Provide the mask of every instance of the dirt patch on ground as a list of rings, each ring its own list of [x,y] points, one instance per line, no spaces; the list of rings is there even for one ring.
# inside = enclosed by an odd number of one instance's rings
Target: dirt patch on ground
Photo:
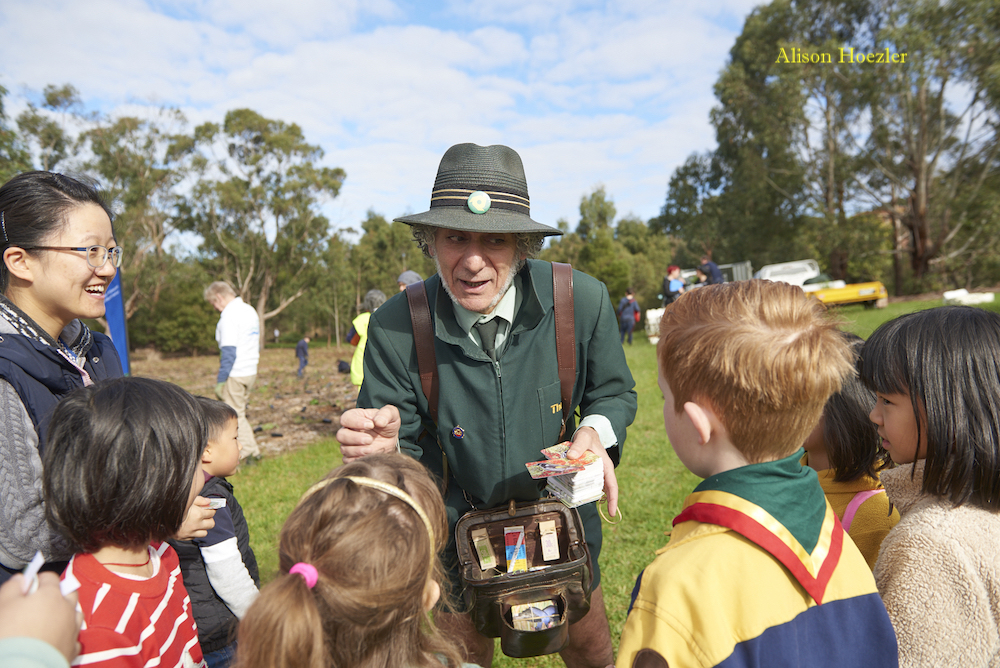
[[[247,410],[248,421],[257,429],[255,436],[263,454],[270,456],[303,447],[321,439],[334,437],[339,425],[340,414],[354,407],[358,389],[350,383],[349,374],[337,372],[337,360],[351,361],[352,347],[330,347],[314,342],[310,347],[310,361],[301,380],[297,376],[298,363],[292,348],[267,348],[262,352],[257,378]],[[219,360],[217,356],[165,358],[152,351],[132,352],[130,360],[132,375],[151,377],[172,382],[197,395],[214,397],[214,389]]]

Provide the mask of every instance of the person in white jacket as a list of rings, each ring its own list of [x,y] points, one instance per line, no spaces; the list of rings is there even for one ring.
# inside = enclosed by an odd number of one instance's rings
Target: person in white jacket
[[[260,459],[260,450],[246,415],[246,409],[256,377],[260,351],[260,321],[257,311],[241,299],[227,282],[215,281],[204,290],[204,298],[221,314],[216,331],[216,339],[220,349],[220,363],[215,391],[217,397],[236,410],[239,423],[239,439],[244,448],[240,457],[254,461]]]

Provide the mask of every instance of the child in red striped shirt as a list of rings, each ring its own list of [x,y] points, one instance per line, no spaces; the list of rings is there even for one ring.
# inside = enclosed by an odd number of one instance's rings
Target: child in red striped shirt
[[[77,390],[61,401],[54,412],[43,456],[44,493],[48,518],[80,551],[70,560],[62,579],[63,594],[77,591],[84,622],[79,635],[80,653],[73,665],[128,667],[153,666],[187,668],[204,666],[195,623],[175,551],[164,541],[175,535],[205,481],[199,461],[207,441],[207,430],[201,410],[193,397],[175,385],[151,379],[127,377]]]

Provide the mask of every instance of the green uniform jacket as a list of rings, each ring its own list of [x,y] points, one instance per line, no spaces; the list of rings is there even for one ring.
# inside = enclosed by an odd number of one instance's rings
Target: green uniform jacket
[[[439,425],[434,426],[421,385],[406,295],[396,294],[373,314],[364,362],[364,379],[357,405],[363,407],[397,406],[401,415],[400,446],[439,476],[443,473],[442,448],[447,458],[449,477],[447,503],[452,523],[472,505],[479,508],[493,507],[509,500],[537,500],[546,482],[531,479],[524,464],[542,459],[540,450],[558,443],[562,415],[555,340],[551,263],[529,260],[521,271],[524,298],[496,364],[466,335],[455,319],[452,303],[436,274],[425,281],[435,329],[435,348],[439,379]],[[615,313],[604,284],[581,272],[573,271],[576,350],[576,378],[572,402],[582,418],[592,414],[606,416],[613,427],[619,444],[608,451],[616,465],[637,405],[634,382],[619,341]],[[576,424],[568,424],[564,440],[572,436]]]

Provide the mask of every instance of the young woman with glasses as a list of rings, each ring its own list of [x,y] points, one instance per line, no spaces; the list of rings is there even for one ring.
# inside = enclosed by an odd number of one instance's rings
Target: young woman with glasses
[[[4,499],[0,512],[0,583],[22,568],[40,550],[49,569],[58,570],[74,551],[46,522],[41,491],[41,454],[45,446],[49,417],[58,400],[78,387],[122,375],[120,360],[108,336],[90,331],[80,320],[100,318],[105,314],[105,294],[122,260],[122,250],[115,240],[109,208],[95,188],[78,180],[59,174],[35,171],[17,175],[0,188],[0,245],[3,261],[0,265],[0,495]]]

